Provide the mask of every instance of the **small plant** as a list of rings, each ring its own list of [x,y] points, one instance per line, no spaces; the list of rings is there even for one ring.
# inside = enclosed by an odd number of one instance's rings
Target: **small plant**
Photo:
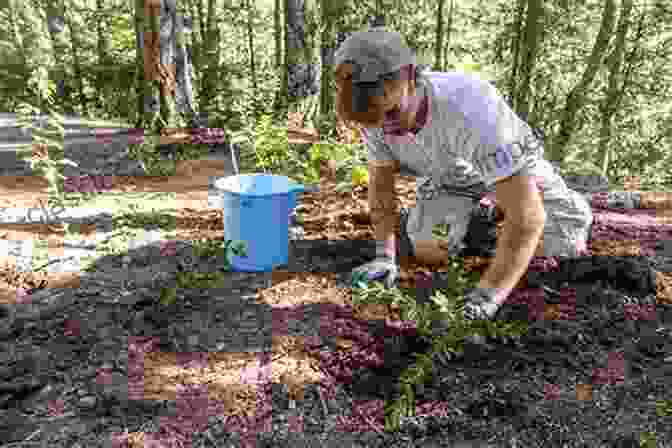
[[[350,191],[353,186],[364,185],[368,185],[369,181],[369,177],[366,153],[362,144],[357,143],[353,144],[343,144],[345,151],[345,156],[341,160],[337,159],[337,178],[342,179],[336,187],[336,191]]]
[[[20,157],[30,163],[31,169],[44,177],[48,183],[49,202],[53,205],[62,203],[65,198],[62,182],[65,178],[61,171],[64,165],[78,166],[75,162],[64,158],[64,117],[56,111],[54,104],[55,86],[53,82],[49,81],[49,75],[46,67],[39,67],[34,71],[28,85],[33,89],[37,98],[38,107],[27,103],[21,103],[17,109],[18,123],[22,129],[30,129],[34,140],[28,149],[19,150]],[[44,127],[33,126],[33,118],[42,112],[42,107],[46,104],[47,110],[47,118],[44,123]]]
[[[364,166],[359,165],[354,167],[351,172],[351,181],[353,186],[362,185],[368,185],[369,181],[369,177],[368,168]]]
[[[435,226],[434,227],[432,231],[434,237],[444,239],[448,238],[449,234],[449,225],[444,223],[445,224],[439,224]]]
[[[177,145],[176,160],[198,160],[204,157],[209,153],[209,149],[207,145],[197,144],[190,144],[184,143]]]
[[[178,272],[176,276],[177,287],[167,288],[162,288],[159,299],[160,303],[165,306],[174,304],[177,298],[177,288],[201,288],[204,289],[221,287],[225,285],[225,277],[223,272]],[[224,270],[227,271],[231,269],[231,256],[247,257],[247,248],[245,242],[233,241],[216,242],[207,240],[201,240],[193,244],[196,257],[209,257],[219,255],[223,255],[224,259]]]
[[[672,414],[672,400],[660,400],[656,402],[656,412],[659,417],[671,416]]]
[[[146,138],[141,142],[129,145],[129,156],[133,159],[139,161],[143,164],[145,169],[150,176],[170,176],[175,174],[175,160],[166,160],[161,157],[158,147],[158,138]]]
[[[225,241],[222,247],[226,266],[225,265],[226,270],[231,268],[231,256],[247,257],[247,246],[245,242]]]
[[[640,440],[639,444],[640,448],[657,448],[657,438],[655,433],[647,431],[640,434]]]
[[[320,168],[323,163],[333,159],[336,163],[336,177],[338,180],[336,187],[336,191],[342,192],[351,190],[354,185],[368,185],[368,170],[365,159],[362,156],[361,145],[357,144],[350,144],[338,143],[328,140],[312,144],[308,156],[308,161],[302,163],[303,170],[302,175],[302,181],[309,183],[317,183],[320,179]]]
[[[277,172],[285,171],[288,165],[290,159],[288,139],[286,128],[273,124],[271,115],[264,115],[258,122],[254,132],[254,146],[257,167],[263,169],[270,171]]]
[[[437,290],[432,297],[432,303],[419,305],[413,296],[414,290],[405,291],[397,288],[387,289],[381,284],[374,282],[353,288],[353,303],[373,303],[394,304],[399,308],[402,320],[415,321],[418,335],[432,340],[432,347],[429,353],[416,356],[416,362],[404,371],[399,378],[399,395],[393,400],[386,402],[385,409],[385,429],[391,432],[397,431],[403,418],[414,416],[416,407],[416,388],[432,379],[434,360],[438,355],[439,359],[446,353],[457,353],[463,351],[465,338],[470,335],[493,336],[520,336],[527,332],[527,322],[495,322],[489,321],[477,322],[465,321],[462,316],[464,304],[463,296],[467,289],[477,284],[479,274],[466,272],[462,260],[458,257],[452,257],[449,261],[449,288]],[[449,322],[449,329],[437,337],[432,334],[432,323],[439,319]]]
[[[29,148],[17,151],[22,160],[28,161],[32,170],[46,179],[48,183],[48,206],[63,206],[66,201],[64,190],[62,169],[64,165],[78,166],[71,160],[64,158],[64,117],[56,111],[54,96],[55,96],[55,84],[49,80],[49,73],[46,67],[40,66],[34,71],[29,83],[37,98],[38,107],[25,103],[20,103],[17,109],[18,124],[23,129],[30,129],[33,137],[33,141]],[[47,118],[43,126],[37,127],[33,125],[33,118],[41,113],[44,103],[47,107]],[[69,224],[64,224],[65,232],[69,234]]]

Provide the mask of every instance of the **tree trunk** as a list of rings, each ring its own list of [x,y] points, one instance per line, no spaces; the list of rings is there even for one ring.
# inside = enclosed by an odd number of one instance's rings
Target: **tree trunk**
[[[282,44],[282,33],[283,23],[282,8],[282,4],[281,0],[275,0],[274,5],[274,27],[275,49],[275,64],[277,69],[281,69],[283,62],[282,57],[283,53]]]
[[[321,119],[327,120],[331,121],[335,116],[335,107],[333,99],[333,72],[334,68],[333,64],[337,38],[335,27],[337,18],[341,16],[341,12],[345,6],[345,3],[332,2],[328,0],[323,0],[320,5],[321,9],[323,30],[321,38],[321,63],[322,67],[320,84],[319,113]],[[327,129],[320,129],[321,133]],[[324,126],[318,126],[319,129]]]
[[[96,0],[96,12],[98,16],[97,25],[97,60],[99,68],[96,77],[96,90],[98,93],[96,96],[96,106],[101,112],[105,106],[103,102],[104,98],[109,98],[112,87],[111,78],[108,74],[108,68],[111,64],[109,56],[109,41],[107,33],[104,10],[104,0]]]
[[[520,54],[522,38],[522,23],[525,10],[526,0],[518,0],[518,4],[516,10],[516,19],[512,33],[511,39],[512,41],[512,60],[509,91],[509,103],[513,110],[517,110],[517,106],[518,68],[520,64]]]
[[[207,16],[202,16],[202,23],[206,23],[202,28],[203,42],[203,50],[201,54],[201,70],[202,75],[199,93],[199,110],[206,114],[219,110],[219,96],[217,93],[217,86],[220,74],[220,33],[215,18],[217,4],[217,0],[208,0]]]
[[[525,35],[524,54],[520,64],[521,71],[520,84],[516,93],[517,98],[515,111],[523,120],[527,121],[529,113],[529,100],[531,76],[536,60],[536,56],[539,45],[539,38],[540,32],[539,22],[543,14],[542,0],[528,0],[528,5],[525,29]]]
[[[167,127],[171,133],[178,127],[182,127],[186,122],[185,117],[194,115],[189,62],[182,31],[183,18],[177,15],[176,0],[136,0],[136,34],[138,49],[137,54],[139,98],[139,119],[138,127],[158,132]]]
[[[152,122],[151,114],[148,114],[145,107],[145,95],[151,95],[151,84],[148,87],[149,81],[145,81],[144,72],[143,35],[143,30],[145,25],[144,0],[135,0],[135,15],[134,20],[136,39],[136,59],[135,63],[136,75],[136,91],[137,105],[135,127],[139,129],[147,129],[148,125]]]
[[[434,65],[437,71],[441,71],[444,65],[442,60],[443,50],[443,42],[444,32],[443,28],[444,22],[443,12],[445,4],[445,0],[438,0],[437,9],[437,24],[436,28],[435,51],[435,60]]]
[[[316,67],[310,63],[310,50],[306,42],[305,0],[286,0],[286,41],[287,79],[287,98],[290,104],[297,102],[300,99],[315,93],[317,77]]]
[[[196,111],[193,90],[193,83],[192,64],[187,51],[187,37],[184,28],[184,17],[180,15],[176,15],[176,24],[174,40],[175,62],[175,76],[176,80],[175,101],[176,110],[183,122],[191,122],[195,117]]]
[[[159,124],[160,116],[159,100],[151,67],[157,63],[159,55],[155,55],[148,51],[154,45],[158,46],[158,38],[156,44],[153,44],[151,39],[156,37],[158,31],[152,31],[152,22],[156,18],[156,14],[151,14],[146,4],[153,0],[136,0],[136,18],[136,59],[138,99],[138,118],[135,126],[150,132],[158,132],[163,127]],[[158,23],[154,26],[158,30]]]
[[[51,2],[46,6],[46,13],[47,27],[52,42],[54,58],[55,68],[53,72],[57,76],[56,83],[64,87],[67,75],[67,71],[65,61],[65,56],[67,53],[67,41],[63,33],[65,24],[64,9],[64,5],[60,2]],[[71,114],[74,112],[70,101],[61,101],[61,104],[64,108],[64,112]]]
[[[552,142],[549,149],[549,161],[560,162],[564,159],[566,146],[574,132],[580,130],[580,125],[577,125],[577,121],[576,112],[585,104],[585,91],[589,87],[602,64],[605,51],[608,46],[613,30],[616,6],[614,0],[605,0],[603,14],[599,32],[591,54],[589,57],[587,66],[579,82],[568,95],[565,107],[561,115],[559,132]]]
[[[192,20],[192,30],[188,39],[186,37],[184,42],[185,50],[190,49],[187,53],[188,58],[187,60],[191,69],[190,87],[192,91],[194,82],[199,88],[198,90],[199,94],[198,101],[192,93],[193,103],[193,109],[196,109],[196,103],[200,106],[202,102],[201,96],[202,88],[202,53],[205,39],[203,39],[205,31],[204,27],[205,19],[202,8],[202,0],[186,0],[187,7],[190,12]]]
[[[611,130],[612,118],[616,111],[616,105],[620,98],[624,92],[624,85],[620,82],[622,61],[625,48],[625,42],[630,23],[630,17],[633,6],[632,0],[623,0],[621,15],[617,29],[616,42],[614,49],[607,60],[607,65],[609,72],[608,86],[604,101],[601,108],[601,112],[600,147],[602,159],[601,171],[603,176],[607,176],[609,161],[609,142],[611,138]]]
[[[79,113],[84,116],[88,116],[88,101],[84,89],[84,74],[82,68],[80,55],[78,49],[81,48],[81,44],[78,31],[72,24],[71,18],[67,12],[64,12],[63,16],[65,23],[70,31],[71,39],[71,45],[73,57],[73,61],[74,77],[77,84],[78,102],[80,107]]]
[[[289,0],[276,0],[278,1],[282,1],[284,14],[281,15],[282,25],[285,29],[284,38],[284,42],[281,72],[282,75],[280,88],[276,90],[273,107],[274,113],[274,118],[279,121],[282,117],[280,116],[287,111],[288,99],[287,101],[288,83],[288,71],[289,64],[287,43],[289,38],[287,33],[288,27],[288,6]]]
[[[199,15],[199,19],[201,36],[201,40],[203,43],[207,43],[208,33],[208,26],[209,22],[208,17],[204,11],[204,0],[195,0],[198,9]]]
[[[204,36],[205,38],[204,22],[205,18],[203,15],[202,4],[202,0],[188,0],[188,3],[191,9],[191,14],[194,20],[194,27],[192,33],[192,41],[193,65],[195,74],[201,73],[201,55],[203,43],[205,42]],[[198,27],[195,26],[198,21]]]
[[[254,111],[258,115],[255,117],[258,121],[260,119],[258,103],[258,87],[254,46],[254,29],[253,25],[254,15],[254,3],[248,0],[247,2],[248,16],[247,24],[248,42],[248,46],[250,54],[250,63],[252,91],[252,102]]]
[[[160,104],[160,111],[163,121],[168,128],[173,129],[177,127],[176,110],[174,99],[176,92],[176,70],[174,61],[176,37],[176,0],[148,0],[151,9],[152,19],[152,33],[157,29],[154,25],[158,25],[158,34],[152,34],[152,46],[147,46],[153,56],[150,68],[153,78],[158,81]],[[158,61],[155,59],[158,49]]]
[[[448,54],[450,50],[451,36],[453,28],[456,7],[455,0],[450,0],[450,6],[448,16],[448,23],[445,35],[446,35],[446,40],[444,50],[443,62],[444,66],[439,69],[443,71],[447,69]]]

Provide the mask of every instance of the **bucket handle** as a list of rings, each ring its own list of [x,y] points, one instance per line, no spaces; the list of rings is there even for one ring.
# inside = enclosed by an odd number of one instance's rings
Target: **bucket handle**
[[[293,184],[289,186],[289,193],[295,194],[298,193],[304,193],[306,190],[306,186],[301,184]]]
[[[313,185],[292,184],[290,187],[289,192],[295,194],[316,192],[319,191],[319,184]],[[238,175],[240,174],[239,169],[239,164],[237,160],[235,149],[233,143],[228,146],[230,147],[231,157],[235,173]],[[265,166],[263,168],[264,174],[269,174]],[[256,153],[256,146],[255,151]]]

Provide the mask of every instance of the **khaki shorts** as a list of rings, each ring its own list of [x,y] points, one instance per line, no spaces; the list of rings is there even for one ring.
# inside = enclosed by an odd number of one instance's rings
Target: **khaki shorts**
[[[591,207],[584,196],[568,188],[560,176],[546,160],[541,159],[521,171],[518,175],[526,175],[535,177],[542,196],[546,215],[546,222],[541,245],[544,256],[565,257],[575,258],[585,253],[593,218]],[[432,232],[436,225],[449,224],[448,249],[451,254],[456,254],[465,247],[463,241],[467,232],[472,212],[479,206],[479,200],[483,195],[474,194],[469,197],[460,196],[458,192],[445,188],[436,188],[428,194],[426,183],[422,189],[418,188],[416,207],[410,212],[407,227],[408,236],[414,245],[419,241],[433,239]]]

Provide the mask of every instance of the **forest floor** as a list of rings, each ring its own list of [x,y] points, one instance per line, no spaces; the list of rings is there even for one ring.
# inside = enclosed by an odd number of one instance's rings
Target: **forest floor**
[[[221,254],[197,249],[223,240],[222,211],[209,204],[209,180],[222,175],[222,161],[194,161],[182,164],[171,178],[114,177],[110,187],[95,200],[118,216],[116,207],[131,210],[132,218],[118,220],[107,252],[96,252],[91,269],[23,271],[15,255],[3,256],[0,277],[0,360],[0,431],[1,446],[104,446],[113,437],[122,446],[138,448],[151,439],[193,446],[321,446],[444,446],[632,446],[645,436],[657,438],[658,446],[672,446],[670,416],[660,412],[672,398],[666,380],[672,373],[672,199],[668,193],[642,192],[641,207],[633,211],[608,208],[594,200],[595,223],[588,256],[573,260],[535,260],[499,314],[503,320],[518,316],[522,304],[530,321],[529,334],[515,340],[494,340],[446,364],[436,366],[433,381],[417,392],[417,417],[406,421],[398,435],[384,433],[382,406],[400,372],[422,348],[400,328],[411,328],[414,322],[401,322],[399,306],[356,302],[340,280],[353,268],[372,257],[372,230],[367,210],[365,185],[340,194],[330,182],[322,182],[320,192],[303,194],[298,209],[305,232],[304,240],[291,242],[289,267],[266,274],[226,272]],[[62,257],[73,240],[58,224],[0,224],[0,238],[6,241],[31,241],[46,248],[48,259]],[[38,207],[47,200],[45,180],[32,176],[16,178],[0,177],[0,207]],[[419,273],[448,272],[449,266],[425,266],[410,260],[401,267],[401,287],[415,289]],[[397,187],[401,206],[414,205],[415,180],[399,177]],[[101,222],[77,225],[76,240],[96,241]],[[464,268],[470,272],[484,272],[492,258],[464,255]],[[175,280],[187,271],[213,275],[220,283],[213,285]],[[165,288],[174,288],[174,300],[165,306],[158,303]],[[159,232],[150,242],[142,243],[149,228]],[[543,285],[561,294],[558,298],[544,291]],[[118,205],[130,196],[132,204]]]

